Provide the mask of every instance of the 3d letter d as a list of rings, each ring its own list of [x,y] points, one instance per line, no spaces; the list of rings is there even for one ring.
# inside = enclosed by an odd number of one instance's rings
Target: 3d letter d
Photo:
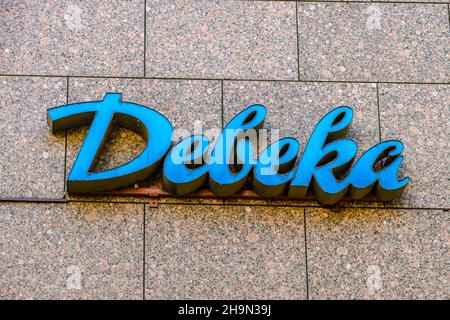
[[[111,190],[130,185],[148,177],[157,171],[171,145],[171,140],[173,129],[169,121],[160,113],[145,106],[121,101],[122,94],[107,93],[102,101],[69,104],[47,110],[48,121],[52,132],[65,129],[92,124],[77,157],[67,180],[67,192],[90,192],[102,190]],[[129,129],[141,135],[146,140],[147,145],[140,155],[128,163],[110,170],[95,172],[91,171],[113,124]]]

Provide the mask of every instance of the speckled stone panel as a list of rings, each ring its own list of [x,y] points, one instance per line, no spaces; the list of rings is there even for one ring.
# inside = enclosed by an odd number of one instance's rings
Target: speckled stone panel
[[[64,194],[64,163],[65,137],[64,132],[53,136],[48,128],[46,117],[46,109],[66,102],[66,80],[62,78],[16,77],[0,77],[0,130],[1,134],[0,153],[0,198],[62,198]]]
[[[405,2],[411,2],[428,3],[428,2],[432,3],[436,3],[440,2],[444,3],[448,3],[448,0],[375,0],[378,2],[398,3]],[[372,2],[372,0],[344,0],[316,0],[318,1],[313,1],[315,2]],[[256,0],[259,1],[286,1],[284,0]],[[238,0],[241,1],[255,1],[253,0]],[[312,1],[297,1],[300,2],[312,2]]]
[[[81,203],[59,204],[23,204],[1,203],[0,208],[0,276],[0,299],[142,299],[143,267],[143,205],[119,204],[98,204]]]
[[[304,80],[374,81],[437,82],[448,82],[450,78],[450,65],[448,39],[449,26],[447,5],[441,4],[396,4],[298,3],[299,46],[300,78]]]
[[[290,137],[298,139],[301,145],[301,153],[317,123],[330,111],[340,106],[350,106],[354,112],[354,118],[348,136],[357,142],[360,150],[364,151],[373,145],[379,142],[379,135],[376,84],[328,83],[271,82],[264,82],[224,81],[224,120],[225,124],[246,107],[255,104],[262,104],[268,109],[264,128],[269,130],[269,139],[271,130],[279,129],[279,138]]]
[[[264,126],[268,131],[269,143],[272,139],[272,133],[279,132],[279,138],[290,137],[296,138],[300,143],[302,153],[310,136],[316,125],[327,113],[340,106],[350,106],[354,112],[354,118],[347,137],[355,140],[359,147],[359,154],[379,142],[379,128],[378,124],[376,84],[326,83],[273,82],[264,82],[224,81],[224,124],[228,123],[233,117],[247,107],[254,104],[263,104],[267,109],[267,114]]]
[[[434,210],[345,209],[340,213],[333,213],[326,209],[306,208],[309,292],[311,299],[449,299],[450,259],[449,247],[450,215],[446,211]]]
[[[359,147],[358,156],[371,147],[379,142],[379,132],[376,84],[326,83],[273,82],[236,81],[224,81],[224,120],[225,124],[246,107],[255,104],[262,104],[268,109],[264,128],[268,130],[269,144],[272,140],[275,130],[279,130],[279,139],[286,137],[296,138],[300,143],[301,150],[299,156],[303,153],[306,144],[317,123],[329,112],[337,107],[345,105],[351,107],[354,112],[354,118],[347,137],[355,140]],[[246,200],[242,202],[249,204],[259,202],[267,202],[267,200]],[[367,203],[359,202],[359,205],[378,206],[382,203]],[[302,205],[317,205],[317,202],[303,201]],[[260,146],[260,152],[264,148]],[[287,202],[293,204],[292,200]]]
[[[221,128],[221,86],[220,81],[194,80],[162,80],[140,79],[99,79],[71,78],[69,89],[69,103],[73,103],[102,100],[105,93],[114,92],[123,94],[123,101],[127,101],[147,106],[154,109],[167,117],[175,129],[182,129],[193,130],[193,125],[196,120],[200,120],[203,124],[203,128],[207,129],[216,127]]]
[[[404,153],[405,157],[404,164],[399,176],[409,176],[412,180],[403,195],[392,203],[393,206],[405,207],[450,208],[448,185],[450,152],[448,134],[449,130],[450,106],[450,85],[380,85],[380,105],[381,133],[383,139],[400,139],[406,147]]]
[[[427,3],[447,3],[448,5],[449,1],[447,0],[376,0],[380,2],[397,3],[410,2]]]
[[[306,299],[304,220],[304,208],[270,207],[216,206],[185,206],[161,205],[158,209],[146,208],[146,299]]]
[[[7,0],[0,3],[0,72],[11,74],[65,75],[128,76],[142,76],[144,72],[144,1],[136,0],[123,1],[119,0],[105,1],[98,0],[88,1],[71,0],[67,1],[48,0],[42,1],[15,1]]]
[[[221,86],[220,81],[204,81],[132,79],[75,79],[71,78],[69,84],[69,103],[73,103],[102,100],[105,93],[110,92],[123,93],[123,100],[148,106],[160,112],[169,119],[175,130],[183,129],[190,135],[194,134],[194,122],[201,121],[204,131],[215,128],[220,131],[222,122],[221,113]],[[134,159],[145,147],[145,141],[137,133],[117,127],[111,134],[109,139],[105,144],[104,150],[99,157],[98,164],[95,170],[106,170],[126,163]],[[68,136],[67,162],[68,172],[71,168],[87,132],[88,128],[70,129]],[[161,198],[160,202],[187,202],[222,203],[221,199],[201,200],[177,199]],[[128,198],[127,201],[146,201],[142,198]],[[122,201],[117,198],[108,198],[112,200]]]
[[[321,205],[317,200],[311,199],[295,199],[286,197],[288,198],[277,199],[263,198],[246,198],[234,199],[232,198],[224,199],[224,205],[243,205],[247,206],[260,205],[267,205],[276,207],[279,206],[302,207],[320,207]],[[373,207],[384,207],[384,203],[373,199],[370,201],[362,199],[363,200],[350,201],[352,200],[343,200],[338,204],[344,207],[360,208]],[[327,208],[331,208],[328,205]]]
[[[448,3],[448,0],[376,0],[376,2],[396,3],[409,2],[428,3],[428,2],[433,3]],[[340,0],[318,0],[314,2],[372,2],[372,0],[344,0],[346,1]],[[273,1],[271,0],[263,0],[266,1]],[[312,2],[310,1],[302,1],[305,2]],[[246,0],[241,0],[244,1],[248,1]]]
[[[298,73],[295,2],[226,1],[186,0],[167,1],[161,0],[148,0],[147,5],[147,58],[146,65],[147,77],[177,77],[247,79],[297,79]]]

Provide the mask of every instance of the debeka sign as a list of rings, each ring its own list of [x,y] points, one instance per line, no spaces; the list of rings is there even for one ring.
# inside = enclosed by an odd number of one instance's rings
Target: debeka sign
[[[88,102],[60,106],[46,111],[52,132],[90,124],[90,128],[67,180],[67,192],[72,193],[86,193],[111,190],[132,185],[162,171],[163,186],[169,193],[180,196],[189,194],[206,185],[216,196],[225,197],[236,193],[251,181],[251,186],[256,193],[265,197],[284,195],[297,198],[304,198],[308,190],[314,193],[318,201],[324,204],[335,204],[346,194],[352,199],[360,199],[372,192],[382,201],[389,201],[400,195],[410,180],[406,178],[398,180],[398,171],[403,159],[403,143],[393,140],[381,142],[369,149],[353,164],[357,150],[357,143],[345,137],[353,117],[353,110],[346,106],[337,107],[322,118],[313,131],[299,161],[300,145],[295,138],[282,138],[272,143],[256,158],[255,143],[248,138],[247,132],[261,129],[266,115],[266,108],[261,105],[252,105],[238,114],[226,125],[213,145],[205,135],[192,135],[172,146],[173,127],[167,118],[153,109],[133,103],[122,101],[122,93],[107,93],[102,101]],[[91,170],[113,124],[129,129],[141,135],[148,142],[145,148],[134,160],[113,169],[97,172]]]

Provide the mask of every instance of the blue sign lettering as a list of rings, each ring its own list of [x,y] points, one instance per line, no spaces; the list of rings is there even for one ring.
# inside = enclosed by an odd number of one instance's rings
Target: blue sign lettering
[[[227,124],[214,144],[205,135],[191,135],[172,147],[172,126],[166,118],[155,110],[137,104],[121,101],[122,94],[107,93],[102,101],[71,104],[54,108],[48,110],[48,120],[53,132],[83,125],[91,126],[67,180],[67,191],[84,193],[111,190],[130,185],[150,177],[162,168],[162,180],[165,190],[176,195],[187,195],[206,185],[215,195],[224,197],[236,193],[251,181],[252,189],[261,196],[270,197],[286,194],[291,197],[302,198],[311,190],[322,204],[335,204],[347,194],[352,199],[361,199],[373,191],[381,201],[389,201],[399,196],[409,182],[410,178],[398,179],[398,171],[403,159],[403,144],[399,141],[384,141],[369,149],[353,164],[357,151],[357,144],[352,140],[345,138],[353,117],[352,109],[345,106],[336,108],[323,117],[314,130],[297,165],[297,158],[300,152],[300,145],[295,138],[283,138],[272,143],[256,157],[257,145],[251,135],[252,131],[256,133],[262,128],[267,111],[263,105],[253,105],[240,112]],[[131,162],[110,170],[98,172],[91,171],[109,131],[115,125],[130,129],[143,136],[148,143],[142,153]]]

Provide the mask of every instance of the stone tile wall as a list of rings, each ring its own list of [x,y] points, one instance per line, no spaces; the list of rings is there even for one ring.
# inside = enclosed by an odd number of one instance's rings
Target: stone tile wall
[[[449,3],[445,0],[331,2],[196,0],[32,1],[4,0],[0,5],[0,299],[155,299],[172,298],[377,299],[450,299],[449,137],[450,78]],[[125,100],[147,105],[165,114],[176,128],[190,129],[195,120],[201,120],[206,128],[220,127],[249,104],[262,103],[268,108],[267,128],[280,129],[281,136],[295,136],[303,146],[317,121],[328,111],[343,104],[354,108],[355,118],[349,136],[358,142],[360,153],[381,140],[400,139],[405,143],[405,159],[401,174],[413,179],[401,198],[389,204],[360,202],[346,203],[338,213],[311,201],[293,201],[198,199],[164,199],[154,209],[144,197],[90,197],[70,196],[65,193],[65,180],[87,131],[87,127],[51,135],[46,120],[46,109],[62,104],[101,99],[105,92],[122,92]],[[142,138],[124,128],[113,131],[96,169],[106,169],[129,161],[145,147]]]

